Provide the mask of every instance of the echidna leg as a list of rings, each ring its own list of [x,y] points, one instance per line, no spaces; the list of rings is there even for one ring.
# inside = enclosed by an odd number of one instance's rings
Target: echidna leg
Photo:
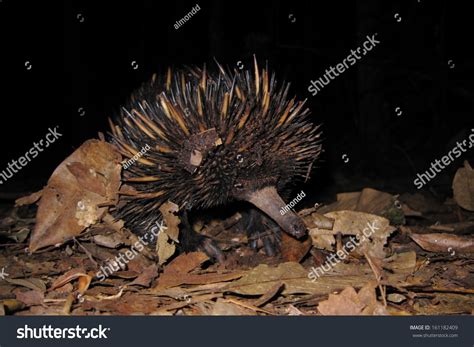
[[[265,215],[260,211],[254,208],[251,208],[247,215],[247,223],[245,227],[246,229],[249,246],[257,251],[262,246],[267,256],[273,256],[280,252],[281,234],[281,229],[276,223]]]
[[[182,228],[179,238],[181,251],[186,253],[196,251],[201,251],[207,254],[209,257],[218,262],[221,263],[225,261],[225,256],[218,246],[214,241],[209,238],[194,231],[189,221],[187,211],[184,211],[180,216]]]

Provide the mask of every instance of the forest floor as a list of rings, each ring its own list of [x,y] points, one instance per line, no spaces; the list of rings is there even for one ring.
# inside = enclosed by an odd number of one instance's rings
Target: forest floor
[[[246,234],[239,225],[241,214],[237,213],[224,220],[203,218],[193,225],[195,229],[215,240],[224,251],[226,258],[223,263],[213,263],[203,252],[177,254],[173,240],[173,233],[179,233],[179,218],[173,214],[172,204],[164,214],[167,230],[157,234],[159,244],[167,246],[158,251],[143,246],[142,242],[119,222],[104,218],[67,242],[43,248],[30,254],[28,248],[35,225],[37,208],[34,204],[14,207],[12,202],[0,205],[0,315],[332,315],[445,315],[474,314],[474,213],[460,207],[453,198],[441,201],[426,193],[393,195],[368,188],[358,192],[339,194],[333,203],[298,212],[308,226],[310,237],[299,241],[283,233],[281,243],[281,254],[271,257],[248,247]],[[332,228],[320,229],[313,222],[323,214],[333,221]]]

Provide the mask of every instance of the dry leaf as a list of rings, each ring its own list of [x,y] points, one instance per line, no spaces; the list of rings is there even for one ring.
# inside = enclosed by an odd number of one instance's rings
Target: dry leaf
[[[470,211],[474,211],[474,171],[466,160],[464,163],[464,168],[459,168],[456,173],[453,182],[452,186],[453,188],[454,198],[458,205],[465,209]]]
[[[39,204],[36,219],[36,224],[31,236],[29,250],[33,252],[43,247],[51,245],[58,245],[78,235],[87,227],[97,222],[107,212],[107,208],[98,206],[102,204],[117,200],[120,183],[121,157],[112,145],[96,140],[88,140],[56,168],[43,191]]]
[[[43,193],[43,190],[40,190],[40,191],[32,193],[30,195],[19,198],[15,201],[15,206],[17,207],[21,206],[28,205],[35,203],[40,199]]]
[[[158,235],[156,245],[158,258],[159,260],[159,264],[162,265],[175,253],[176,248],[175,244],[171,241],[170,237],[165,233],[161,231]]]
[[[123,242],[121,235],[117,234],[113,233],[115,234],[107,235],[94,235],[93,239],[94,241],[97,245],[109,248],[116,248],[124,243]]]
[[[309,238],[302,242],[292,237],[285,233],[282,233],[281,250],[281,254],[284,261],[291,262],[300,262],[308,252],[311,248],[312,244]]]
[[[179,210],[179,206],[171,201],[168,201],[160,206],[159,210],[162,214],[165,226],[164,231],[173,241],[178,242],[179,232],[179,228],[178,226],[181,222],[179,218],[176,214]]]
[[[208,284],[229,281],[241,277],[242,273],[238,272],[228,273],[214,273],[194,274],[188,273],[208,259],[206,254],[199,252],[193,252],[186,254],[182,254],[175,259],[167,266],[165,268],[159,279],[158,284],[154,289],[155,292],[159,292],[166,288],[177,286],[183,284]]]
[[[50,291],[63,286],[67,283],[79,278],[79,292],[82,293],[87,289],[93,277],[89,275],[82,269],[72,269],[61,276],[54,281],[51,286]]]
[[[388,313],[381,303],[377,302],[375,289],[377,285],[375,282],[368,282],[357,294],[353,287],[348,287],[338,294],[330,294],[328,300],[320,302],[318,306],[318,311],[323,315],[346,315],[350,316],[359,315],[388,315]]]
[[[286,286],[283,291],[284,294],[301,293],[312,293],[316,287],[315,284],[308,279],[308,271],[303,268],[300,264],[293,262],[278,264],[278,267],[271,267],[265,264],[260,265],[245,274],[241,279],[230,284],[227,289],[232,292],[247,295],[262,295],[272,290],[277,285],[282,283]]]
[[[198,305],[204,315],[219,316],[226,316],[228,315],[233,316],[250,315],[254,312],[238,305],[225,301],[222,299],[217,299],[216,303],[211,303]]]
[[[259,298],[253,301],[252,304],[253,305],[257,307],[261,306],[267,303],[279,293],[283,286],[283,284],[281,283],[276,283],[270,290]]]
[[[137,285],[145,287],[149,287],[151,283],[158,275],[158,265],[154,264],[145,269],[134,281],[129,284],[130,286],[133,285]]]
[[[433,252],[445,252],[455,254],[451,252],[464,253],[474,253],[474,238],[467,236],[461,236],[444,233],[433,233],[431,234],[412,234],[411,237],[420,247],[428,251]]]
[[[8,283],[16,285],[25,287],[30,289],[35,290],[42,292],[46,292],[46,285],[44,281],[38,278],[34,278],[20,279],[5,278],[5,279]]]
[[[11,314],[17,311],[24,309],[25,307],[24,303],[18,300],[14,299],[3,299],[5,300],[0,300],[0,308],[3,307],[3,313],[10,314]],[[0,311],[2,311],[1,308]]]
[[[313,245],[317,247],[324,245],[326,249],[332,243],[334,243],[334,236],[339,232],[344,235],[357,235],[359,240],[351,243],[355,246],[353,251],[360,255],[367,253],[376,258],[383,259],[386,255],[384,248],[388,238],[392,232],[396,230],[390,223],[388,219],[375,215],[361,212],[351,211],[335,211],[324,215],[335,220],[333,230],[320,229],[318,228],[310,229],[309,233],[313,241]]]
[[[179,217],[174,214],[179,211],[179,206],[169,201],[160,206],[159,210],[162,213],[164,226],[160,231],[157,238],[156,249],[159,260],[159,264],[162,265],[175,253],[176,249],[175,242],[179,242],[178,238],[179,236],[179,227],[180,221]]]
[[[318,311],[323,315],[361,315],[364,305],[360,301],[355,289],[351,287],[347,287],[339,294],[329,294],[328,300],[320,302],[318,306]]]
[[[30,290],[28,291],[20,291],[16,293],[16,299],[21,301],[28,306],[37,305],[42,305],[44,301],[44,293],[36,290]]]
[[[325,213],[337,211],[351,210],[361,212],[369,213],[387,218],[394,224],[404,224],[405,221],[403,207],[400,203],[397,203],[397,197],[385,192],[376,190],[371,188],[365,188],[360,192],[341,193],[337,194],[337,201],[329,205],[321,207],[318,211],[320,213]]]

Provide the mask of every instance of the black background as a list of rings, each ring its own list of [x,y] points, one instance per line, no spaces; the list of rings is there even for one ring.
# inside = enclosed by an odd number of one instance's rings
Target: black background
[[[425,171],[433,160],[439,159],[455,146],[456,141],[466,139],[474,125],[473,109],[472,12],[466,2],[416,0],[404,1],[282,1],[278,2],[260,1],[225,2],[221,1],[81,1],[57,2],[0,0],[1,61],[1,155],[0,170],[29,150],[34,142],[44,137],[50,127],[60,126],[61,138],[0,187],[0,191],[21,192],[41,188],[56,166],[86,140],[107,131],[107,117],[112,116],[126,100],[129,94],[155,72],[163,72],[169,66],[212,64],[214,57],[222,64],[234,67],[240,61],[249,68],[254,53],[262,64],[267,60],[281,78],[292,82],[292,92],[301,99],[307,98],[314,122],[323,124],[325,153],[313,174],[312,184],[306,188],[316,200],[328,193],[359,189],[368,186],[395,192],[416,191],[413,181],[417,174]],[[369,35],[375,34],[381,43],[355,65],[335,79],[314,97],[307,91],[310,81],[323,76],[326,69],[339,63]],[[465,159],[474,158],[472,149],[436,177],[425,189],[449,195],[452,176]],[[197,3],[201,9],[177,31],[173,24],[188,13]],[[32,63],[31,71],[26,69],[25,61]],[[134,60],[140,66],[135,70],[131,65]],[[342,158],[345,153],[350,160],[346,164]],[[398,106],[403,114],[397,116],[395,110]],[[84,108],[84,117],[78,112]]]

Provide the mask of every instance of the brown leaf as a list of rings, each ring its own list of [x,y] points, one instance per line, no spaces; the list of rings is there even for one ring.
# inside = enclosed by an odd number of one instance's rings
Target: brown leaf
[[[279,293],[283,286],[283,283],[276,283],[270,290],[259,298],[253,301],[252,304],[257,307],[261,306],[267,303]]]
[[[78,279],[78,292],[81,294],[85,293],[89,287],[90,284],[92,279],[92,276],[88,275],[84,276],[80,276]]]
[[[357,294],[353,287],[346,287],[340,294],[329,294],[329,299],[319,303],[318,308],[319,312],[323,315],[346,315],[350,316],[359,315],[388,315],[388,313],[383,305],[377,301],[375,289],[377,285],[376,282],[368,282]]]
[[[97,179],[97,174],[93,171],[89,171],[91,170],[87,166],[80,162],[72,162],[66,165],[66,166],[70,173],[72,173],[76,179],[80,187],[85,190],[95,193],[104,197],[106,196],[106,191],[105,186],[103,180]]]
[[[17,311],[24,309],[25,305],[21,301],[14,299],[3,299],[5,300],[0,300],[0,307],[4,306],[3,307],[4,313],[11,314]],[[1,308],[0,311],[2,311]]]
[[[444,233],[434,233],[432,234],[412,234],[411,237],[420,247],[428,251],[433,252],[445,252],[449,253],[453,252],[464,253],[474,253],[474,238],[466,236],[461,236]]]
[[[197,268],[203,263],[209,259],[209,258],[205,253],[201,252],[189,252],[191,253],[182,254],[177,257],[165,267],[164,271],[160,279],[163,279],[166,275],[174,273],[187,273]]]
[[[308,271],[303,268],[300,264],[292,262],[278,264],[278,267],[270,267],[264,263],[246,273],[241,279],[230,284],[227,289],[233,292],[246,295],[262,295],[272,290],[275,285],[284,283],[285,287],[283,292],[286,294],[297,293],[311,293],[311,287],[315,287],[313,282],[308,279]]]
[[[179,234],[179,228],[178,226],[181,222],[179,218],[176,214],[179,210],[179,206],[172,202],[168,201],[160,206],[159,210],[162,214],[166,228],[164,228],[164,232],[175,242],[179,242],[178,238]]]
[[[157,248],[157,253],[159,261],[159,264],[162,265],[175,253],[176,247],[174,243],[170,243],[170,239],[168,235],[166,233],[162,232],[158,234],[156,246]]]
[[[364,307],[359,298],[354,288],[350,287],[346,287],[340,294],[329,294],[328,300],[320,302],[318,306],[318,311],[323,315],[360,315]]]
[[[145,269],[134,281],[129,284],[130,286],[133,285],[137,285],[145,287],[149,287],[151,283],[158,275],[158,267],[155,263]]]
[[[121,235],[114,233],[115,234],[107,235],[94,235],[93,239],[94,241],[97,245],[109,248],[116,248],[124,243]]]
[[[465,168],[459,168],[456,173],[453,182],[452,186],[453,188],[454,198],[458,205],[465,209],[470,211],[474,211],[474,171],[466,160],[464,163]]]
[[[302,242],[292,237],[285,233],[282,233],[281,252],[284,261],[293,262],[300,262],[312,247],[311,239],[309,238]]]
[[[182,279],[181,281],[180,278],[186,275],[191,271],[198,267],[205,261],[209,259],[207,255],[201,252],[193,252],[189,253],[180,255],[171,262],[165,267],[163,272],[159,278],[158,287],[170,287],[182,283]]]
[[[21,206],[28,205],[35,203],[40,199],[43,193],[43,189],[39,191],[31,194],[30,195],[19,198],[15,201],[15,206],[17,207]]]
[[[42,292],[46,291],[46,286],[44,281],[38,278],[15,279],[9,278],[5,278],[5,279],[8,283],[16,285],[21,286]]]
[[[165,267],[164,271],[159,278],[158,285],[154,288],[155,292],[163,290],[163,289],[184,284],[208,284],[229,281],[243,276],[240,272],[226,273],[214,273],[194,274],[188,273],[195,269],[206,260],[209,258],[202,252],[194,252],[186,254],[182,254],[172,261],[169,265]]]
[[[92,276],[88,275],[83,269],[72,269],[61,276],[54,281],[51,286],[49,290],[51,291],[57,288],[64,286],[65,284],[70,282],[78,278],[85,277],[85,279],[81,280],[80,285],[80,290],[85,288],[84,292],[85,291],[90,283],[91,279],[92,281]]]
[[[37,305],[42,305],[44,300],[44,293],[36,290],[31,290],[27,291],[20,291],[16,293],[16,299],[20,300],[21,301],[28,306]]]
[[[397,197],[385,192],[376,190],[371,188],[365,188],[360,192],[354,192],[337,194],[337,201],[334,203],[323,207],[317,210],[320,213],[349,210],[363,212],[388,218],[392,222],[396,224],[404,224],[404,215],[401,204],[397,204]]]
[[[222,299],[217,299],[216,303],[200,304],[200,306],[203,315],[220,316],[226,316],[228,315],[233,316],[250,315],[254,312],[250,310]]]
[[[198,166],[200,166],[205,155],[214,147],[221,145],[222,141],[219,137],[217,132],[215,128],[211,128],[199,133],[189,136],[187,140],[183,142],[181,149],[178,154],[178,159],[183,165],[185,170],[191,173],[195,172]]]
[[[88,140],[56,168],[43,191],[36,218],[36,224],[31,236],[29,250],[33,252],[43,247],[51,245],[58,245],[78,235],[87,227],[99,221],[106,212],[107,208],[98,206],[117,200],[120,185],[121,157],[112,145],[96,140]]]
[[[176,249],[175,242],[180,242],[178,241],[179,233],[179,227],[180,221],[179,217],[174,214],[179,211],[179,206],[169,201],[160,206],[159,210],[162,213],[164,226],[159,232],[157,238],[156,246],[156,250],[158,257],[160,266],[163,264],[175,253]]]
[[[366,252],[376,258],[383,259],[386,255],[384,248],[388,238],[396,228],[391,226],[389,220],[381,216],[355,211],[335,211],[324,215],[335,220],[333,230],[329,230],[317,228],[310,229],[309,233],[315,247],[319,247],[323,244],[326,248],[335,242],[334,235],[340,232],[344,235],[355,235],[359,237],[359,242],[353,243],[354,247],[353,252],[362,255]]]

